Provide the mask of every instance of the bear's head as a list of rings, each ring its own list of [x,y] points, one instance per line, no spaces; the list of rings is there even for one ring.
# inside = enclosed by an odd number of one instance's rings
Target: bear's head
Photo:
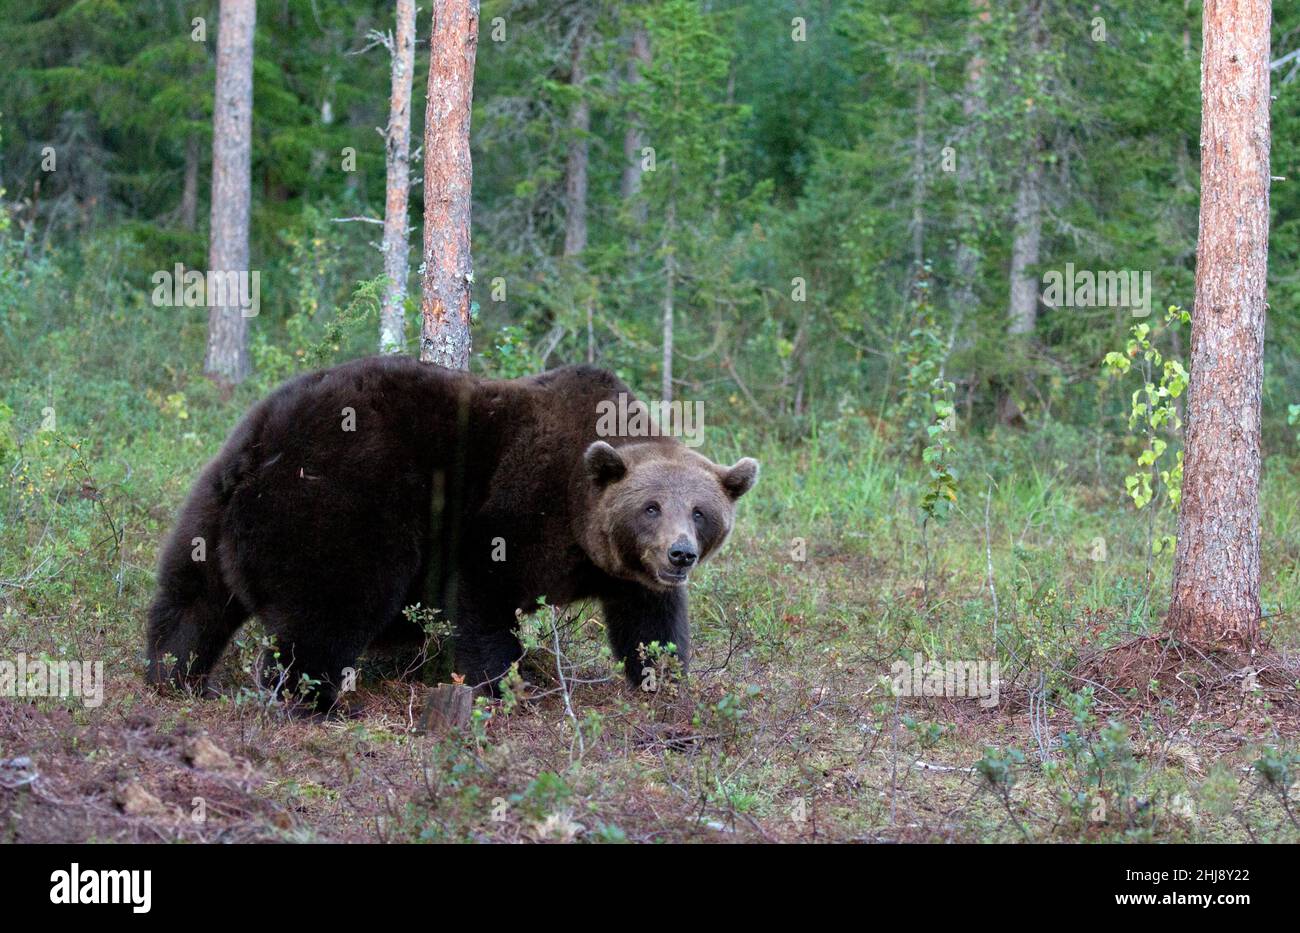
[[[578,530],[585,551],[598,567],[615,577],[632,580],[660,590],[685,585],[690,572],[719,548],[732,530],[735,502],[755,485],[760,467],[755,459],[743,458],[731,466],[721,466],[677,443],[639,442],[616,447],[599,440],[586,449],[583,460],[587,507]]]

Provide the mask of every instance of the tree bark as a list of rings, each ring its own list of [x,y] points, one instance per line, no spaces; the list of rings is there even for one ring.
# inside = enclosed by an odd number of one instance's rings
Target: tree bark
[[[402,352],[405,348],[405,306],[409,251],[408,222],[410,126],[410,112],[413,78],[416,19],[415,0],[396,0],[396,29],[392,51],[390,112],[386,136],[386,203],[382,247],[385,276],[387,280],[380,316],[380,352]]]
[[[923,76],[918,82],[914,105],[913,183],[912,200],[912,215],[911,228],[914,265],[919,270],[924,262],[924,204],[926,192],[925,177],[925,140],[926,80]]]
[[[1201,192],[1185,458],[1169,625],[1182,640],[1205,648],[1250,649],[1257,643],[1259,624],[1260,543],[1258,491],[1261,464],[1260,429],[1269,211],[1270,83],[1269,60],[1271,8],[1269,0],[1206,0],[1203,13],[1201,167]]]
[[[1026,135],[1029,141],[1026,163],[1019,181],[1014,211],[1014,235],[1011,260],[1008,334],[1013,335],[1032,334],[1036,324],[1039,287],[1037,275],[1031,271],[1039,263],[1042,225],[1042,191],[1044,176],[1041,154],[1043,144],[1036,107],[1031,105],[1026,114]],[[1039,58],[1047,47],[1047,37],[1040,2],[1031,2],[1026,9],[1026,24],[1030,59],[1027,66],[1036,70],[1040,67]]]
[[[621,181],[621,196],[626,201],[635,201],[632,207],[633,219],[639,224],[644,223],[646,215],[645,206],[638,198],[642,182],[641,151],[643,143],[639,114],[632,112],[628,114],[628,122],[623,139],[624,163]],[[633,31],[631,52],[627,64],[627,83],[634,85],[640,82],[640,66],[649,64],[651,55],[648,34],[644,26],[639,26]]]
[[[982,82],[984,66],[981,26],[987,24],[991,15],[988,9],[988,0],[973,0],[972,9],[978,11],[969,31],[969,43],[972,50],[966,66],[965,86],[962,101],[963,114],[968,126],[968,143],[956,154],[957,162],[956,171],[959,196],[958,223],[958,239],[954,263],[956,280],[947,354],[951,353],[966,315],[975,313],[977,300],[975,285],[979,262],[979,255],[975,246],[979,236],[978,210],[974,203],[975,165],[984,158],[980,143],[984,132],[970,132],[981,121],[986,111]],[[940,375],[947,367],[946,353]]]
[[[566,221],[564,255],[570,257],[580,254],[586,249],[588,232],[587,215],[590,114],[590,105],[585,93],[584,60],[587,40],[585,28],[579,28],[572,49],[570,83],[578,96],[570,118],[570,136],[566,169],[565,192]]]
[[[249,273],[249,231],[251,200],[251,140],[253,52],[256,11],[256,0],[220,0],[214,104],[213,145],[209,258],[209,271]],[[222,384],[233,385],[244,381],[251,369],[247,345],[247,321],[236,297],[233,302],[228,294],[222,307],[210,306],[205,374]]]
[[[200,141],[197,135],[190,134],[185,140],[185,161],[182,192],[179,213],[179,218],[182,228],[187,231],[194,231],[197,227],[198,192],[200,161]]]
[[[676,271],[676,263],[674,239],[676,222],[676,203],[674,194],[670,192],[666,212],[664,232],[664,272],[665,280],[662,311],[662,368],[661,397],[664,402],[671,402],[673,398],[674,309],[675,305]]]
[[[471,347],[470,300],[472,277],[470,238],[472,171],[469,137],[479,17],[479,0],[433,0],[430,63],[424,149],[424,229],[420,360],[455,369],[467,369]]]
[[[1039,263],[1042,220],[1041,207],[1042,165],[1038,157],[1038,145],[1031,145],[1030,162],[1020,180],[1014,212],[1015,233],[1012,246],[1010,278],[1010,291],[1009,334],[1014,335],[1033,333],[1036,322],[1039,289],[1037,276],[1031,270]]]
[[[715,225],[719,222],[721,211],[724,188],[727,178],[727,157],[726,140],[719,139],[717,166],[712,194],[712,219]],[[735,69],[733,65],[729,70],[725,101],[729,112],[734,105],[735,89]]]

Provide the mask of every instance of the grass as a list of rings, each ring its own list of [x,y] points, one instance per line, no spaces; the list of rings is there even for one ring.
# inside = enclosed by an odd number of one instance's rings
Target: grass
[[[756,455],[764,468],[726,550],[691,583],[695,662],[687,688],[650,695],[629,692],[612,669],[598,614],[588,606],[539,613],[529,624],[531,698],[480,704],[466,733],[431,737],[413,732],[431,684],[397,677],[389,658],[364,662],[352,718],[317,725],[293,719],[253,686],[250,670],[262,633],[254,623],[242,631],[219,672],[219,700],[157,695],[142,684],[141,644],[157,549],[195,475],[248,405],[271,387],[261,375],[229,400],[178,361],[201,356],[202,319],[160,317],[120,272],[131,260],[107,238],[87,246],[85,276],[0,251],[0,638],[0,663],[25,658],[101,662],[106,696],[96,709],[68,697],[0,697],[0,840],[771,841],[1300,841],[1295,815],[1296,684],[1249,684],[1189,711],[1165,682],[1089,683],[1083,678],[1112,647],[1158,632],[1169,589],[1170,555],[1148,559],[1148,535],[1173,531],[1169,514],[1136,513],[1122,491],[1133,453],[1120,433],[1056,424],[955,436],[958,503],[945,522],[920,523],[925,475],[890,423],[854,414],[810,425],[796,437],[713,421],[704,451],[721,462]],[[1267,456],[1262,496],[1264,634],[1278,651],[1299,645],[1300,490],[1293,450]],[[890,665],[923,659],[1000,662],[1003,682],[994,708],[968,698],[895,696]],[[261,333],[258,352],[284,369],[303,357]]]
[[[432,738],[411,732],[429,684],[390,678],[381,662],[367,664],[355,702],[356,718],[319,725],[292,720],[253,688],[248,669],[260,632],[252,625],[227,656],[216,701],[156,695],[141,685],[139,653],[156,549],[199,465],[214,452],[246,400],[222,401],[199,380],[115,399],[112,384],[95,388],[98,405],[69,406],[54,431],[38,431],[37,386],[10,385],[5,472],[0,488],[0,656],[103,661],[107,698],[97,710],[60,698],[0,698],[0,760],[29,759],[34,781],[0,788],[0,839],[516,841],[818,840],[1023,841],[1295,841],[1293,697],[1245,691],[1229,716],[1211,710],[1186,722],[1157,702],[1130,711],[1076,679],[1080,662],[1102,648],[1157,630],[1168,587],[1169,558],[1158,558],[1146,580],[1146,523],[1122,495],[1123,461],[1072,455],[1067,437],[1051,450],[1028,438],[961,439],[961,495],[950,519],[923,530],[916,505],[924,478],[865,418],[821,424],[799,443],[740,434],[711,438],[715,459],[751,453],[764,463],[761,484],[743,503],[732,544],[691,586],[697,658],[688,688],[649,696],[629,693],[612,671],[597,613],[588,606],[538,614],[529,662],[539,690],[532,699],[481,704],[467,733]],[[1268,635],[1278,647],[1296,645],[1296,556],[1300,550],[1293,462],[1273,457],[1264,484],[1264,575]],[[995,709],[962,698],[893,696],[889,665],[917,654],[936,659],[999,660],[1007,681]],[[190,752],[201,735],[230,757],[204,766]]]

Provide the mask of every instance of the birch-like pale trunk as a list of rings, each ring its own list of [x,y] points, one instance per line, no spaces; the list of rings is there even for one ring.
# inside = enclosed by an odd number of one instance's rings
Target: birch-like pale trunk
[[[181,199],[179,209],[179,218],[181,226],[184,230],[193,231],[197,228],[198,196],[200,161],[200,138],[192,133],[185,140],[185,159]]]
[[[210,236],[208,266],[212,272],[249,273],[249,233],[251,202],[251,131],[253,92],[253,51],[256,14],[256,0],[220,0],[214,103]],[[242,382],[252,370],[247,345],[247,320],[236,296],[226,296],[223,307],[210,306],[205,374],[226,387]]]
[[[413,80],[416,15],[415,0],[396,0],[396,30],[392,49],[390,113],[386,133],[386,201],[382,246],[384,273],[387,280],[380,315],[380,352],[402,352],[405,348],[405,302],[407,290],[409,246],[408,223],[410,128],[410,114]]]
[[[1039,262],[1042,224],[1042,210],[1041,197],[1043,170],[1036,145],[1031,145],[1029,163],[1020,179],[1014,211],[1014,236],[1012,246],[1010,277],[1009,335],[1031,334],[1035,328],[1039,290],[1038,278],[1033,271]]]
[[[1035,270],[1039,262],[1042,230],[1042,197],[1044,173],[1041,155],[1043,143],[1034,106],[1026,111],[1025,126],[1028,148],[1023,169],[1018,182],[1013,221],[1014,226],[1009,287],[1009,316],[1008,333],[1013,336],[1031,334],[1036,324],[1040,287]],[[1047,46],[1047,36],[1040,3],[1034,2],[1028,5],[1026,15],[1032,68],[1039,67],[1039,57]]]
[[[975,281],[978,270],[979,256],[974,243],[978,236],[978,212],[972,202],[975,177],[975,164],[983,157],[976,143],[968,143],[955,153],[957,182],[961,205],[958,214],[959,231],[955,259],[956,284],[954,289],[953,314],[948,344],[951,352],[962,323],[968,314],[973,315],[976,309]],[[971,55],[967,62],[962,107],[968,127],[974,127],[986,112],[982,85],[985,62],[983,57],[981,26],[991,20],[987,0],[973,0],[972,9],[978,11],[970,27]],[[973,138],[978,141],[983,135],[978,133]]]
[[[624,164],[621,180],[621,196],[626,201],[632,202],[632,214],[635,223],[644,224],[646,217],[646,206],[639,196],[642,180],[642,156],[643,138],[639,114],[633,112],[628,114],[628,121],[623,140]],[[648,32],[642,25],[633,30],[630,54],[627,63],[626,81],[630,84],[640,83],[640,67],[650,63],[651,55]]]
[[[912,215],[911,226],[914,267],[919,271],[924,261],[924,203],[926,194],[925,175],[925,127],[926,105],[926,80],[923,76],[918,82],[914,105],[914,121]]]
[[[571,56],[571,71],[570,82],[578,96],[570,117],[570,137],[567,157],[565,183],[565,206],[566,216],[564,256],[569,257],[579,255],[586,249],[588,235],[587,214],[590,114],[590,104],[585,94],[585,54],[587,41],[585,28],[580,28],[575,38]]]
[[[673,367],[675,294],[677,273],[674,238],[676,231],[676,197],[670,192],[666,210],[664,234],[664,288],[662,310],[662,367],[661,398],[666,403],[673,401]]]

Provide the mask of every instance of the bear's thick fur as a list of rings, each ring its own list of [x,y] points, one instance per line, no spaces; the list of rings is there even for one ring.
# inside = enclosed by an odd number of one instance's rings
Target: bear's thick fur
[[[488,380],[395,356],[367,358],[293,379],[252,408],[199,477],[162,554],[146,638],[150,681],[202,688],[232,635],[253,614],[274,638],[293,683],[303,674],[320,682],[315,703],[331,708],[341,676],[372,643],[412,632],[402,609],[416,603],[441,608],[455,625],[456,668],[473,685],[493,685],[522,653],[515,634],[516,610],[531,611],[542,596],[553,606],[592,596],[601,602],[612,648],[634,683],[642,678],[639,644],[674,642],[684,664],[690,655],[685,582],[690,568],[716,551],[731,530],[735,501],[755,483],[758,464],[747,458],[730,467],[718,466],[669,437],[597,437],[598,403],[632,395],[618,377],[592,366],[572,366],[509,382]]]

